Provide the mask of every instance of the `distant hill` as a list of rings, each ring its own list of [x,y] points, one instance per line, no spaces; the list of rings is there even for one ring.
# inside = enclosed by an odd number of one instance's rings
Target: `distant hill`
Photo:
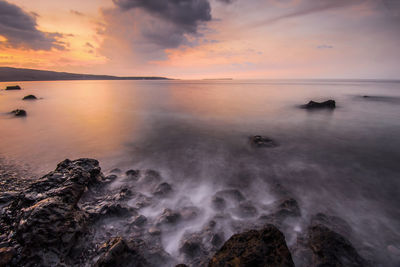
[[[105,75],[78,74],[73,73],[61,72],[48,71],[29,69],[16,68],[6,67],[0,67],[0,82],[23,81],[45,81],[68,80],[168,80],[168,78],[162,77],[124,77]]]

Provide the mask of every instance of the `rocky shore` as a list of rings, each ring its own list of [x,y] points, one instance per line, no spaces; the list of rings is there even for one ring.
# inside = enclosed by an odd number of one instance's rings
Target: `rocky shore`
[[[298,203],[282,185],[276,183],[273,188],[280,199],[272,204],[269,214],[258,214],[257,210],[238,189],[228,189],[216,192],[212,200],[214,209],[221,211],[211,220],[207,221],[199,231],[184,234],[179,241],[179,257],[167,253],[163,245],[162,238],[184,223],[189,224],[203,216],[201,209],[195,206],[180,207],[175,210],[167,208],[154,217],[142,215],[143,208],[160,203],[174,194],[174,186],[165,182],[159,173],[153,170],[129,170],[124,174],[118,169],[112,170],[110,175],[106,176],[102,173],[98,161],[93,159],[80,159],[74,161],[66,160],[58,164],[55,170],[23,187],[3,188],[1,193],[0,234],[0,266],[176,266],[238,266],[296,266],[328,266],[370,266],[369,262],[362,258],[347,238],[351,232],[350,226],[343,219],[319,213],[313,216],[307,228],[298,236],[296,241],[289,246],[284,234],[288,226],[287,221],[301,216],[301,210]],[[238,224],[234,225],[235,233],[230,237],[225,235],[223,222],[228,215],[223,211],[231,205],[236,216],[244,218],[252,217],[254,223],[250,225]],[[122,178],[130,182],[118,187],[117,181]]]

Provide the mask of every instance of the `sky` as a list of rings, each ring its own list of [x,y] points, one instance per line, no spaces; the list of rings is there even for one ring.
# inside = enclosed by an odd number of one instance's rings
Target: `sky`
[[[84,73],[129,76],[150,75],[186,79],[221,78],[248,79],[346,78],[375,79],[400,79],[400,0],[82,0],[55,1],[51,0],[0,0],[0,66],[4,66]]]

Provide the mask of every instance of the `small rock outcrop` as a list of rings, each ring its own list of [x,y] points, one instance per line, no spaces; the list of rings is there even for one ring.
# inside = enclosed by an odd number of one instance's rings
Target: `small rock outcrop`
[[[291,255],[285,241],[284,235],[273,225],[267,225],[264,229],[257,231],[258,230],[253,230],[232,236],[213,257],[210,261],[208,267],[230,266],[282,266],[289,267],[294,265]]]
[[[37,100],[37,97],[33,95],[28,95],[22,98],[24,99],[21,100]]]
[[[10,113],[13,114],[15,115],[13,116],[19,117],[23,117],[27,116],[27,112],[25,110],[21,109],[18,109],[14,110]]]
[[[273,140],[267,137],[259,136],[261,135],[257,135],[249,138],[249,140],[250,144],[254,147],[261,148],[270,148],[278,146],[278,144]]]
[[[348,240],[341,235],[322,225],[318,224],[310,227],[308,231],[308,239],[309,245],[313,253],[313,266],[342,266],[357,267],[368,266],[367,262],[360,256],[356,250]]]
[[[21,90],[21,87],[18,85],[14,86],[7,86],[5,90]]]
[[[320,102],[310,101],[310,102],[303,106],[303,108],[308,109],[332,109],[336,108],[336,102],[333,100],[326,100],[328,101]]]

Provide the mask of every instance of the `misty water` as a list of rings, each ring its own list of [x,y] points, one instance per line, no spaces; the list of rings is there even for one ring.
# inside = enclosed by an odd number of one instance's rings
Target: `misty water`
[[[198,232],[221,212],[212,207],[212,198],[216,192],[225,189],[239,189],[254,212],[245,217],[238,214],[234,202],[228,204],[220,231],[225,241],[237,230],[233,225],[251,226],[260,216],[269,214],[269,205],[278,199],[271,189],[272,183],[280,182],[298,202],[301,210],[301,217],[287,222],[283,228],[289,247],[295,246],[297,236],[305,230],[312,215],[319,212],[340,217],[350,225],[353,234],[348,237],[363,256],[378,266],[399,266],[400,256],[400,82],[376,81],[293,81],[72,81],[0,83],[0,88],[18,83],[24,90],[19,91],[0,91],[0,157],[21,164],[28,164],[35,173],[42,175],[54,169],[57,163],[67,158],[73,159],[87,157],[98,159],[104,173],[108,174],[112,168],[150,170],[159,171],[162,182],[168,182],[173,188],[172,196],[138,211],[152,221],[166,209],[179,210],[189,206],[198,209],[199,216],[175,228],[165,230],[161,237],[163,248],[180,262],[185,260],[179,251],[180,242],[185,234]],[[319,100],[335,99],[338,107],[334,110],[307,111],[298,107],[310,100]],[[278,143],[277,147],[256,149],[249,145],[248,138],[254,135],[268,136]],[[133,186],[147,197],[152,190],[130,181],[123,174],[109,187]],[[24,108],[28,114],[26,118],[15,118],[6,113],[17,108]],[[32,93],[41,99],[35,101],[21,101],[22,97]],[[108,225],[119,226],[118,222],[109,221]]]

